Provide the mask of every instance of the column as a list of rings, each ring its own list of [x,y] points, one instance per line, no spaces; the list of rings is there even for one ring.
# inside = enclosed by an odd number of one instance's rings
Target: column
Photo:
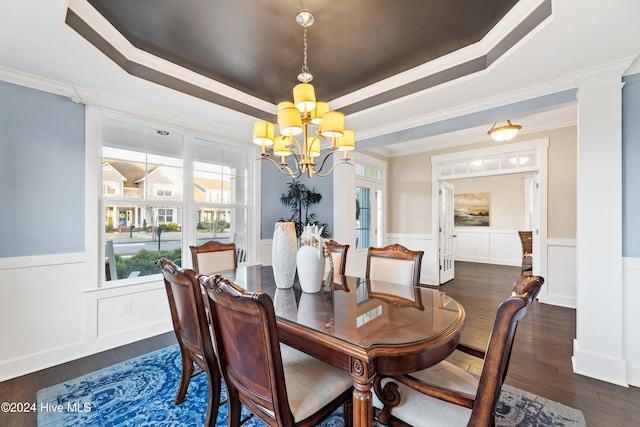
[[[621,385],[628,385],[623,349],[622,212],[622,75],[635,58],[630,58],[577,72],[570,76],[578,85],[578,158],[577,203],[577,283],[576,337],[574,341],[573,372]]]

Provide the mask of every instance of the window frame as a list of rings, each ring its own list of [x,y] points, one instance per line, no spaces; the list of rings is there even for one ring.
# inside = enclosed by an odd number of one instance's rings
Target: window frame
[[[85,290],[109,289],[126,286],[161,283],[161,273],[157,274],[106,281],[105,262],[105,238],[104,215],[107,205],[121,202],[129,205],[180,206],[182,210],[182,230],[181,253],[182,267],[191,267],[189,246],[196,243],[196,204],[193,193],[193,146],[196,139],[219,143],[225,146],[243,149],[247,158],[247,168],[246,173],[247,193],[243,204],[235,203],[231,204],[217,203],[220,207],[247,209],[247,249],[253,248],[257,244],[252,236],[259,221],[256,210],[256,184],[254,180],[257,175],[253,160],[257,152],[253,144],[239,142],[233,138],[216,135],[193,128],[193,124],[174,124],[162,119],[155,120],[123,112],[110,110],[100,107],[86,106],[85,138],[86,144],[85,160],[87,165],[85,173],[86,182],[85,195],[86,221],[85,243],[87,262]],[[102,129],[106,119],[120,121],[137,126],[163,130],[181,135],[183,143],[182,160],[183,181],[182,200],[165,200],[162,196],[152,200],[127,199],[123,196],[103,196],[102,165]],[[255,256],[255,251],[246,250],[249,260]],[[173,195],[180,192],[176,187]]]

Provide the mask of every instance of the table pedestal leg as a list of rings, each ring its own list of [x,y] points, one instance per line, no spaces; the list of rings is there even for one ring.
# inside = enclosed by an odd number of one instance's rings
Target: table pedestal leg
[[[354,380],[353,403],[353,427],[372,427],[374,418],[372,394],[371,389],[371,384],[368,382],[362,383]]]

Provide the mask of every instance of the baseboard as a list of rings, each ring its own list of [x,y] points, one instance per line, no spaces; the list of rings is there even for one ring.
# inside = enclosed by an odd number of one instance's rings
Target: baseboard
[[[115,334],[108,337],[90,342],[83,341],[74,343],[63,347],[53,348],[43,352],[33,354],[17,359],[6,361],[0,364],[0,382],[14,378],[94,354],[174,330],[170,320],[151,323],[138,328],[127,330],[120,334]]]
[[[640,387],[640,366],[636,365],[632,365],[627,367],[627,380],[630,386]]]
[[[521,265],[520,260],[515,261],[510,259],[494,259],[483,257],[471,257],[467,256],[465,257],[461,256],[457,256],[455,260],[457,261],[466,262],[480,263],[498,265],[502,265],[520,267]]]
[[[576,309],[577,302],[575,297],[571,297],[545,294],[541,292],[539,295],[539,300],[540,302],[552,305],[565,307],[569,308]]]
[[[610,357],[581,350],[578,341],[574,338],[574,354],[572,358],[573,369],[574,373],[622,386],[627,387],[629,384],[627,376],[627,365],[625,360]]]

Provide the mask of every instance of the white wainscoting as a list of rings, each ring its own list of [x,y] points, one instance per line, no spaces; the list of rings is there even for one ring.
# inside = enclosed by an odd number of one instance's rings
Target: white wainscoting
[[[539,297],[540,301],[545,303],[573,308],[577,307],[576,297],[577,295],[576,252],[576,239],[547,239],[547,271],[545,275],[545,283],[542,289]]]
[[[636,305],[640,298],[640,258],[623,258],[623,308],[624,312],[623,327],[624,354],[627,364],[627,380],[630,385],[640,387],[640,335],[637,331],[637,327],[640,323],[640,311]]]
[[[482,227],[483,228],[460,228],[456,227],[453,232],[457,236],[455,239],[455,260],[462,261],[517,266],[521,266],[521,257],[522,251],[520,241],[516,230],[501,230]]]
[[[172,325],[163,283],[155,275],[152,282],[126,286],[92,289],[86,283],[85,254],[64,254],[58,255],[0,259],[0,321],[3,326],[0,330],[0,342],[12,344],[3,346],[0,355],[0,381],[12,378],[172,330]]]

